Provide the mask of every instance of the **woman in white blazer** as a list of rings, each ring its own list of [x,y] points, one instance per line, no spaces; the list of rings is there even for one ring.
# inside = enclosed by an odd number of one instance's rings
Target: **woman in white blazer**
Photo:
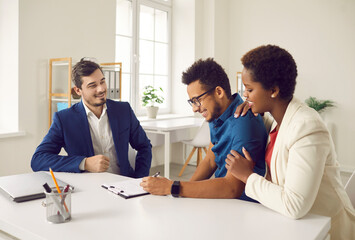
[[[270,113],[273,121],[266,153],[266,161],[269,168],[267,175],[263,177],[253,173],[253,165],[248,151],[243,148],[244,157],[232,150],[226,160],[226,168],[236,177],[246,184],[245,191],[248,196],[258,201],[262,204],[284,215],[295,219],[304,217],[308,212],[331,217],[331,226],[330,235],[332,239],[355,239],[355,211],[345,191],[341,181],[339,168],[333,143],[330,135],[324,123],[317,112],[293,97],[296,83],[297,71],[296,63],[287,51],[277,46],[268,45],[259,47],[248,52],[241,58],[244,68],[242,74],[242,80],[245,87],[244,95],[249,106],[254,113]],[[240,109],[235,113],[239,115]]]

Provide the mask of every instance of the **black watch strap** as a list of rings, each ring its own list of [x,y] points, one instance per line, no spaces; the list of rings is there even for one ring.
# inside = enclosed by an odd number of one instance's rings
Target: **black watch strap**
[[[180,181],[174,181],[171,188],[171,193],[173,197],[179,197],[180,189]]]

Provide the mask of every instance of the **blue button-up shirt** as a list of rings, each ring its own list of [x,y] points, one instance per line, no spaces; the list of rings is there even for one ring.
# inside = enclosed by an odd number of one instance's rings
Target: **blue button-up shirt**
[[[267,132],[260,116],[255,117],[253,113],[250,110],[244,117],[234,118],[234,113],[238,105],[244,102],[238,94],[233,94],[233,101],[223,114],[218,118],[209,123],[210,128],[211,140],[213,146],[212,151],[214,152],[217,169],[215,172],[215,177],[224,177],[228,171],[225,167],[225,159],[232,149],[244,156],[242,152],[242,147],[244,147],[250,154],[255,163],[254,172],[263,176],[265,175],[265,149],[267,141]],[[245,198],[244,192],[241,199],[250,200],[250,199]]]

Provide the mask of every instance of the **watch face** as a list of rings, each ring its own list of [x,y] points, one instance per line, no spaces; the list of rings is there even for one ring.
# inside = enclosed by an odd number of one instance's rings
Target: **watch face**
[[[174,181],[174,182],[171,189],[171,193],[173,197],[179,197],[180,187],[180,181]]]

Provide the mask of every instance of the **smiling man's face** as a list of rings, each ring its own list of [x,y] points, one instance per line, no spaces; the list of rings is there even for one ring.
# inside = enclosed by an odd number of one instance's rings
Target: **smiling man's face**
[[[84,102],[87,106],[89,109],[98,107],[103,105],[106,103],[107,87],[104,75],[103,74],[100,69],[96,69],[90,76],[86,76],[82,77],[82,84],[81,89],[79,89],[77,93],[82,96]]]
[[[221,106],[216,102],[215,97],[215,92],[214,90],[207,93],[198,99],[201,104],[200,106],[193,105],[192,108],[193,112],[199,112],[206,120],[206,121],[210,122],[216,119],[222,114],[221,111]],[[204,89],[202,84],[201,84],[199,80],[198,80],[191,83],[187,86],[187,91],[190,99],[195,98],[199,96],[204,93],[211,89]]]

